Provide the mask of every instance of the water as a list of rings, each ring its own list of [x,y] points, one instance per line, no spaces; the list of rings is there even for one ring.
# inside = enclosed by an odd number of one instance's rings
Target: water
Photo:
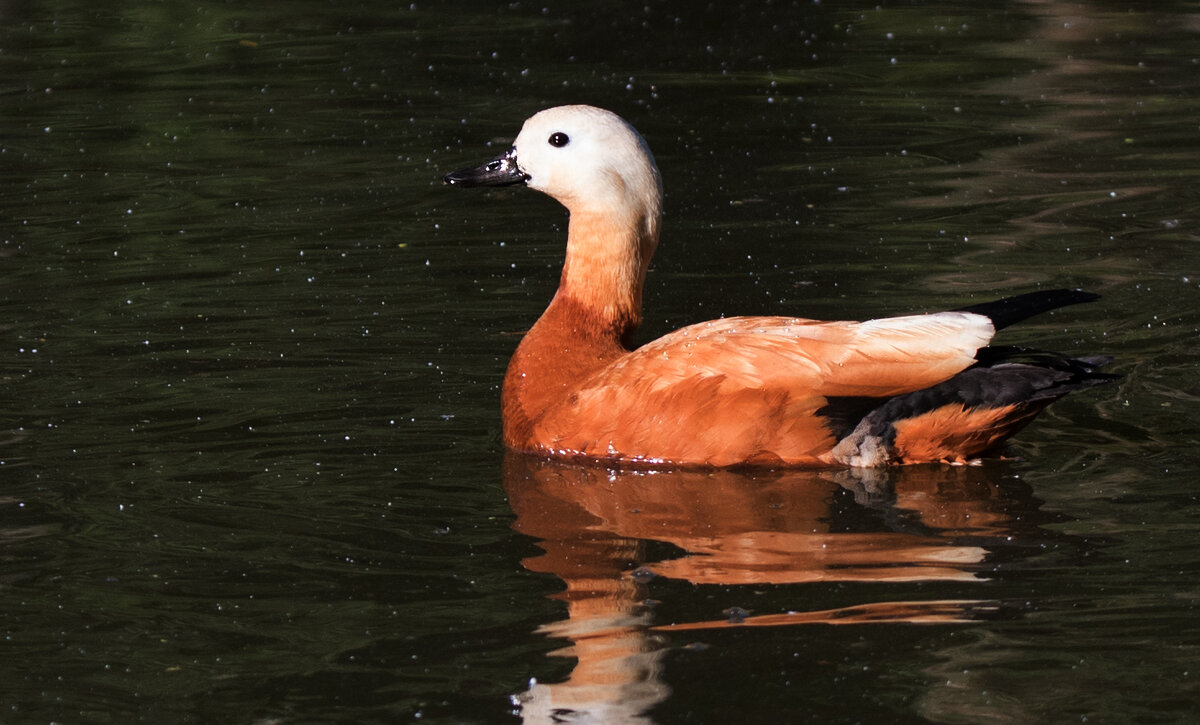
[[[0,258],[3,406],[0,446],[0,702],[3,722],[535,722],[585,711],[611,722],[1191,722],[1198,712],[1196,396],[1200,258],[1193,186],[1200,171],[1198,16],[1193,3],[1091,4],[619,3],[596,7],[483,3],[92,4],[60,2],[0,6]],[[647,286],[644,338],[725,313],[854,318],[950,307],[1039,287],[1080,287],[1104,294],[1100,302],[1046,316],[1005,334],[1004,341],[1113,357],[1123,381],[1060,401],[1013,443],[1013,459],[970,469],[916,468],[885,473],[645,474],[556,466],[505,455],[498,441],[498,388],[509,353],[554,291],[566,219],[553,202],[522,189],[471,193],[441,187],[441,174],[493,155],[537,108],[580,100],[615,109],[636,125],[655,150],[668,190],[664,238]]]

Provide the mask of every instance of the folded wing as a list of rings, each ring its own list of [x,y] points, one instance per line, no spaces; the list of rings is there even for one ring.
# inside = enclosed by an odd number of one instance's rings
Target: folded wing
[[[948,379],[975,363],[975,352],[988,343],[995,331],[990,320],[983,315],[962,311],[855,322],[819,322],[796,318],[766,317],[727,318],[686,327],[649,343],[585,379],[568,397],[534,425],[555,441],[555,453],[659,462],[729,465],[740,463],[823,463],[835,441],[819,412],[828,396],[884,398],[926,388]]]

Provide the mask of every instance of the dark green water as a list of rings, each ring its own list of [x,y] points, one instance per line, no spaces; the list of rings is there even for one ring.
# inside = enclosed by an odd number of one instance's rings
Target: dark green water
[[[1177,723],[1200,714],[1200,470],[1196,344],[1200,328],[1200,47],[1195,3],[755,3],[51,3],[0,2],[0,477],[0,722],[549,722],[692,722]],[[606,106],[629,118],[655,150],[667,187],[666,232],[647,287],[645,338],[724,313],[859,318],[955,306],[1041,287],[1084,287],[1105,297],[1007,332],[1003,341],[1113,357],[1123,381],[1061,401],[1013,443],[1014,460],[967,469],[910,469],[867,477],[840,472],[705,476],[592,471],[506,458],[498,442],[498,388],[509,353],[554,292],[566,221],[554,202],[522,189],[471,193],[442,187],[441,174],[495,154],[534,110],[570,101]]]

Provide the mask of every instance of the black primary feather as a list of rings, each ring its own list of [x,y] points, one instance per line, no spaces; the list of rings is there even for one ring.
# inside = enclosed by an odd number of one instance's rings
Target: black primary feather
[[[999,300],[958,308],[954,311],[968,312],[985,316],[992,320],[995,329],[999,330],[1038,314],[1069,305],[1091,302],[1099,299],[1099,295],[1078,290],[1056,289],[1028,293],[1005,298]]]

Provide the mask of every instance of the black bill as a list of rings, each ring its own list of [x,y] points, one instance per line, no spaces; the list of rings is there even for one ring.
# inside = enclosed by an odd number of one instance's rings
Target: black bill
[[[446,184],[465,187],[488,186],[503,186],[524,183],[529,177],[519,169],[516,161],[515,148],[511,148],[502,155],[477,167],[458,170],[447,174],[443,179]]]

